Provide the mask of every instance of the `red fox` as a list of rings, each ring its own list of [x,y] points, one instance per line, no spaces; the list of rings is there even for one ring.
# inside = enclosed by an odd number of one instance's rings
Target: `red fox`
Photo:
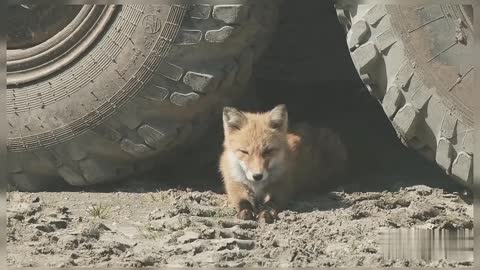
[[[258,219],[271,223],[276,217],[277,211],[284,209],[292,197],[303,193],[307,191],[318,190],[329,181],[335,181],[334,178],[343,176],[347,169],[347,150],[337,134],[328,128],[314,128],[304,124],[289,131],[288,124],[288,113],[285,105],[278,105],[269,112],[259,113],[242,112],[232,107],[225,107],[223,111],[224,141],[224,150],[221,156],[219,165],[229,202],[238,212],[237,217],[243,219]],[[268,207],[255,215],[258,211],[258,206]]]

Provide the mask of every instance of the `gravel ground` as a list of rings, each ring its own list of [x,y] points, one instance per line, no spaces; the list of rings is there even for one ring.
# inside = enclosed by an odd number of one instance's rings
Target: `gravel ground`
[[[345,186],[308,200],[292,202],[288,210],[280,213],[280,218],[273,225],[234,219],[235,211],[226,205],[226,196],[220,192],[195,190],[180,187],[172,188],[157,186],[145,189],[146,185],[136,181],[134,185],[128,183],[105,192],[94,191],[50,192],[30,193],[8,192],[7,257],[9,266],[62,267],[78,266],[115,267],[177,266],[286,267],[357,266],[385,267],[408,266],[459,267],[472,265],[473,259],[465,256],[455,259],[436,258],[428,259],[389,258],[383,253],[380,238],[382,229],[403,228],[420,228],[471,229],[473,225],[473,206],[468,196],[423,185],[393,185],[390,190],[363,191],[357,186]]]

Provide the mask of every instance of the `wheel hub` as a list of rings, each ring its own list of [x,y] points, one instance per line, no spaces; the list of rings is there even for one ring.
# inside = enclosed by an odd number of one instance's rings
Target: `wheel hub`
[[[75,5],[67,6],[22,6],[10,6],[8,19],[9,29],[7,40],[7,85],[17,85],[34,81],[56,72],[72,62],[88,48],[101,34],[115,13],[116,6],[87,5],[79,6]]]

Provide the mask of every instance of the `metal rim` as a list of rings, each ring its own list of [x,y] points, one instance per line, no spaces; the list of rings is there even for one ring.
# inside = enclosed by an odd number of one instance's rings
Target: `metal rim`
[[[110,20],[115,15],[116,6],[85,5],[80,11],[74,19],[61,31],[49,39],[42,43],[27,49],[23,49],[7,50],[7,85],[16,85],[34,81],[51,74],[62,69],[73,61],[87,49],[94,41],[106,28]]]

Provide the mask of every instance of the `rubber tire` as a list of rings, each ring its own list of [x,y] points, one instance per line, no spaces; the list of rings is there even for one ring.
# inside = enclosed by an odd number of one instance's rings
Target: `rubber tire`
[[[209,3],[189,5],[169,1],[162,5],[122,5],[105,32],[101,34],[86,54],[69,66],[56,73],[29,84],[9,85],[7,91],[7,119],[10,126],[10,132],[7,138],[9,183],[11,189],[30,191],[44,190],[61,184],[62,180],[73,186],[83,186],[111,182],[153,168],[157,161],[168,160],[178,147],[191,145],[207,131],[210,123],[219,119],[222,107],[239,97],[247,88],[253,64],[267,45],[276,23],[279,2],[273,1],[239,1],[218,5]],[[152,25],[141,24],[145,17],[155,13],[160,9],[169,9],[168,16],[160,17],[162,28],[152,32]],[[160,42],[169,47],[168,53],[162,58],[157,46]],[[104,95],[124,94],[121,98],[105,100]],[[132,82],[136,87],[126,88],[122,81]],[[165,31],[171,36],[161,38]],[[170,33],[165,28],[165,24],[170,26]],[[56,99],[47,99],[56,95]],[[78,83],[87,80],[86,84]]]
[[[473,15],[468,15],[469,7],[458,5],[426,5],[420,6],[368,4],[362,5],[349,5],[337,0],[336,5],[337,15],[347,34],[347,43],[352,59],[360,77],[370,92],[381,104],[386,114],[391,121],[403,143],[417,151],[428,159],[436,162],[449,175],[468,188],[472,188],[473,170],[473,142],[474,138],[473,115],[473,63],[471,59],[473,44],[473,27],[471,23]]]

